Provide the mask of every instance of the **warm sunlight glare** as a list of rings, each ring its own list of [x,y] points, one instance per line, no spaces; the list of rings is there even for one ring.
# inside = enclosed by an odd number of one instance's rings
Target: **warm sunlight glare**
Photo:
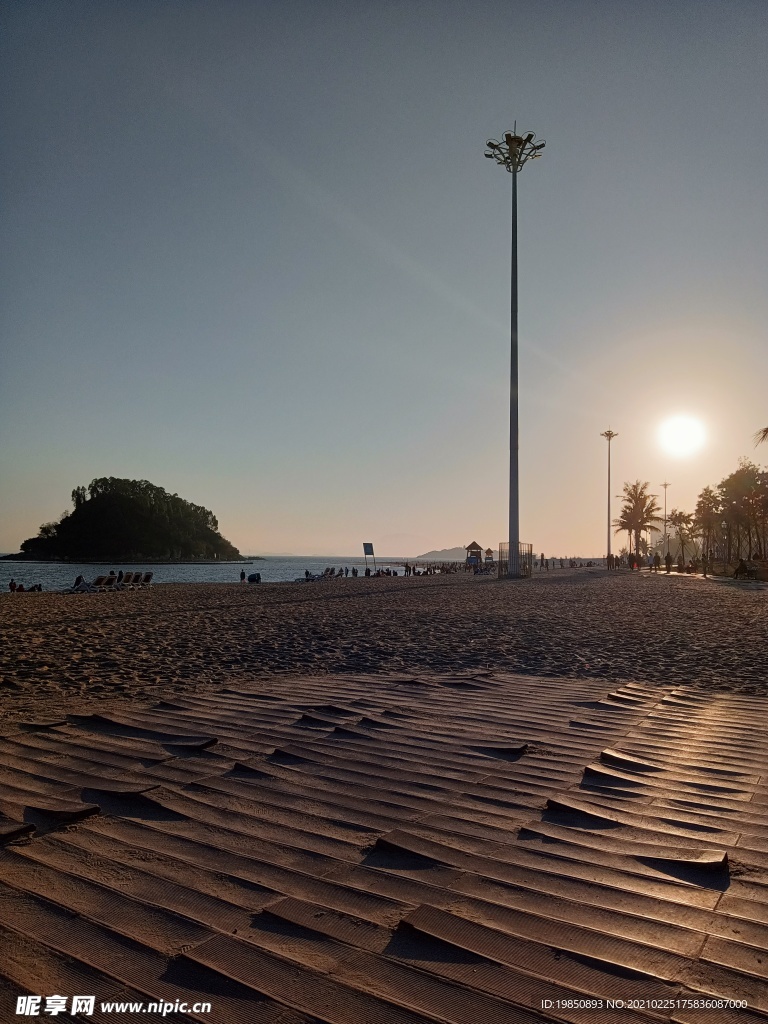
[[[705,429],[700,420],[684,415],[678,415],[668,419],[661,424],[658,433],[659,442],[664,450],[672,456],[682,457],[692,454],[700,449],[704,444],[706,437]]]

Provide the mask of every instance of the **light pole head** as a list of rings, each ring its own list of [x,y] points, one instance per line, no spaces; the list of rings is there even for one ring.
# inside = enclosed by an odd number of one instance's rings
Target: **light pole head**
[[[608,429],[606,432],[602,432],[600,436],[604,437],[608,440],[609,446],[612,439],[618,436],[618,433]]]
[[[487,158],[493,159],[511,173],[518,173],[527,161],[537,158],[541,155],[540,151],[545,145],[544,141],[534,145],[535,133],[529,132],[522,136],[513,131],[508,130],[503,135],[503,143],[493,139],[486,142],[489,152],[484,153]]]

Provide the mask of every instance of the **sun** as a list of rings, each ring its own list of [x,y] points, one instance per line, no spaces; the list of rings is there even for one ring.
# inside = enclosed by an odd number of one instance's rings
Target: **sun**
[[[659,426],[658,437],[661,447],[669,454],[676,457],[683,457],[693,454],[703,446],[706,440],[706,431],[701,421],[695,418],[685,415],[677,415],[666,420]]]

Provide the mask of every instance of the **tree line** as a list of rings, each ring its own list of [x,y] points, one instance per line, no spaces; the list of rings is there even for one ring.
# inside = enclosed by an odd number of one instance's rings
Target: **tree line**
[[[94,479],[87,487],[78,486],[71,493],[73,509],[64,513],[57,521],[42,524],[37,536],[24,541],[20,549],[30,557],[72,560],[132,561],[174,559],[235,559],[240,557],[239,551],[219,534],[217,519],[210,510],[187,501],[145,480],[138,481],[111,477]]]
[[[701,551],[711,557],[725,558],[730,562],[743,558],[768,559],[768,472],[746,458],[741,458],[736,471],[726,477],[715,487],[707,486],[700,493],[693,513],[673,508],[666,517],[667,527],[676,533],[684,561],[686,546],[694,551],[698,542]],[[629,548],[638,558],[648,552],[648,545],[643,536],[646,530],[661,532],[662,513],[657,494],[650,494],[650,483],[638,481],[625,483],[621,497],[623,502],[619,516],[612,522],[616,532],[626,531],[629,539]],[[763,439],[768,441],[768,429]]]

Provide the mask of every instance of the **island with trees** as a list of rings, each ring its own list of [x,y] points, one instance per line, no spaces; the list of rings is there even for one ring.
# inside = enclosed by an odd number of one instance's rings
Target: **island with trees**
[[[148,482],[110,477],[94,479],[88,487],[80,486],[71,491],[73,510],[64,513],[57,521],[42,524],[36,537],[29,538],[21,544],[21,557],[29,560],[96,561],[143,561],[242,560],[240,552],[218,532],[218,522],[212,512]]]

